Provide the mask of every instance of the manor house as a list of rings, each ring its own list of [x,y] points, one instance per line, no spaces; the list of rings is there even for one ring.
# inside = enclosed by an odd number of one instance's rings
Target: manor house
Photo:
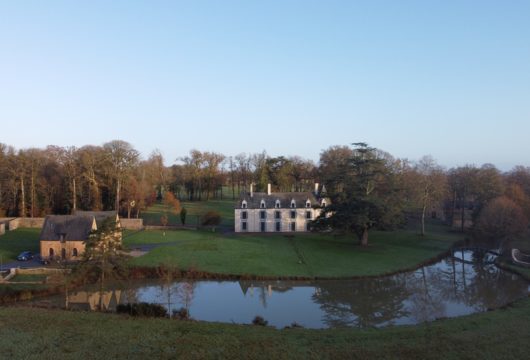
[[[316,183],[314,192],[282,192],[272,193],[270,183],[266,192],[253,192],[253,185],[250,186],[250,192],[242,192],[240,198],[235,207],[235,232],[305,232],[310,230],[311,222],[319,216],[323,208],[330,203],[329,199],[325,197],[325,187],[321,187]]]

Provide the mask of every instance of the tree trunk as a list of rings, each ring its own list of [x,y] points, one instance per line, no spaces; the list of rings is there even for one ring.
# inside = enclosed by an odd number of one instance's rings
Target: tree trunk
[[[119,212],[119,206],[120,196],[121,184],[121,180],[119,179],[117,179],[117,185],[116,196],[115,209],[118,214]]]
[[[368,246],[368,229],[369,228],[365,227],[362,234],[360,241],[361,246]]]
[[[465,226],[465,197],[462,198],[461,211],[461,232],[464,232]]]
[[[422,207],[421,224],[421,235],[424,236],[425,234],[425,217],[426,207],[426,203],[424,202]]]
[[[35,217],[34,216],[35,204],[35,182],[33,169],[32,167],[31,184],[31,218]]]
[[[20,216],[23,217],[27,216],[26,215],[26,208],[25,197],[24,180],[23,176],[21,176],[20,181],[21,199],[21,212]]]
[[[76,180],[74,176],[72,181],[73,183],[73,196],[72,200],[73,206],[73,211],[75,214],[76,208],[76,200],[77,196],[76,185]]]

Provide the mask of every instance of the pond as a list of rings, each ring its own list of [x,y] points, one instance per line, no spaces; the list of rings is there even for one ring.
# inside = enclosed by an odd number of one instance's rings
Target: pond
[[[498,308],[528,295],[529,283],[517,275],[502,270],[494,265],[491,256],[482,252],[465,251],[447,258],[435,264],[423,267],[415,271],[377,278],[354,280],[290,281],[185,281],[165,282],[161,280],[136,281],[126,286],[110,288],[101,293],[87,288],[70,293],[67,300],[64,296],[56,296],[44,300],[50,305],[89,310],[98,308],[100,301],[105,309],[113,311],[118,303],[137,302],[157,303],[166,307],[170,313],[183,307],[188,309],[192,318],[198,320],[248,324],[258,315],[264,318],[270,325],[280,328],[296,323],[308,328],[353,327],[361,328],[394,325],[415,324],[440,318],[459,316]]]

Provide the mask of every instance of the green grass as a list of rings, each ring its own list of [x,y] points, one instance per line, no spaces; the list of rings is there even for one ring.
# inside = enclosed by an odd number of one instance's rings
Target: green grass
[[[147,231],[136,233],[124,239],[124,245],[131,248],[143,244],[163,244],[143,256],[132,260],[133,266],[154,267],[162,264],[175,266],[184,270],[191,269],[208,272],[240,275],[249,274],[261,276],[341,277],[375,275],[398,271],[405,268],[410,268],[447,250],[456,241],[463,238],[461,234],[448,232],[445,227],[432,226],[427,236],[420,237],[415,230],[402,230],[391,232],[374,231],[370,233],[370,246],[366,248],[357,246],[357,240],[351,237],[309,233],[290,236],[275,234],[258,235],[254,234],[224,234],[208,231],[165,231]]]
[[[281,330],[252,326],[197,322],[186,322],[164,319],[131,318],[127,316],[82,312],[73,312],[32,308],[0,308],[0,345],[3,359],[93,359],[116,358],[141,359],[147,358],[158,359],[180,358],[191,359],[230,359],[237,358],[260,359],[488,359],[527,359],[530,349],[530,299],[525,299],[506,309],[418,325],[365,330],[345,329],[314,330],[304,329]]]
[[[220,213],[221,217],[221,226],[229,228],[233,228],[234,218],[234,201],[230,199],[202,201],[182,201],[180,206],[186,208],[187,212],[186,224],[188,225],[195,226],[200,225],[200,217],[209,211],[216,211]],[[156,204],[140,214],[144,220],[144,224],[149,225],[160,225],[160,219],[163,214],[168,215],[168,225],[181,225],[179,214],[172,213],[162,204]]]
[[[29,229],[24,228],[11,231],[7,231],[4,235],[0,236],[0,254],[3,263],[10,261],[15,261],[17,256],[23,251],[31,251],[36,254],[40,253],[39,239],[40,229]]]

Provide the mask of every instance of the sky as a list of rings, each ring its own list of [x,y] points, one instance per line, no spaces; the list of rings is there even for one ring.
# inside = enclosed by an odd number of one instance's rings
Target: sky
[[[296,155],[317,161],[322,150],[332,146],[364,141],[397,157],[415,160],[430,154],[443,166],[491,163],[506,171],[516,164],[530,165],[530,1],[395,0],[383,1],[288,0],[268,1],[129,1],[0,1],[0,142],[19,148],[100,144],[115,139],[127,140],[146,157],[158,148],[169,165],[192,149],[220,152],[229,155],[267,151],[271,156]]]

